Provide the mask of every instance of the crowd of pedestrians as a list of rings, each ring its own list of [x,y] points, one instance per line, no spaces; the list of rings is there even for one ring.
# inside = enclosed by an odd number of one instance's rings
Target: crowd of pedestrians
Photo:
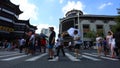
[[[108,35],[107,33],[106,37],[102,38],[104,37],[101,37],[98,33],[96,36],[96,43],[98,55],[99,58],[102,54],[103,52],[105,56],[111,55],[109,56],[112,58],[120,58],[119,56],[120,54],[120,44],[119,45],[118,40],[120,42],[119,39],[120,41],[120,33],[117,35],[111,31],[108,31]]]
[[[9,51],[14,51],[15,49],[16,47],[17,49],[17,41],[13,41],[5,40],[1,40],[0,43],[0,49],[3,49]]]
[[[64,33],[58,34],[58,36],[56,40],[55,41],[56,36],[56,32],[54,31],[54,27],[49,27],[50,33],[49,37],[46,36],[42,35],[37,38],[36,39],[36,35],[35,32],[29,31],[24,39],[24,37],[19,38],[14,41],[7,41],[9,40],[0,41],[0,48],[2,48],[9,51],[11,50],[15,50],[13,49],[18,48],[20,53],[24,53],[23,52],[28,55],[35,55],[37,51],[41,53],[41,52],[44,53],[48,52],[48,60],[50,60],[57,56],[58,58],[59,56],[60,51],[62,51],[64,57],[65,55],[66,57],[64,48],[66,47],[64,43],[64,38],[65,34]],[[120,44],[119,46],[120,40],[120,32],[116,33],[114,33],[111,31],[109,31],[105,38],[101,37],[98,33],[96,36],[96,43],[98,55],[98,57],[102,57],[101,56],[104,52],[105,57],[106,56],[110,55],[111,58],[119,58],[120,52]],[[79,57],[80,54],[81,56],[80,48],[82,44],[82,41],[80,35],[78,34],[78,30],[74,30],[73,35],[74,33],[73,39],[71,43],[69,43],[69,46],[72,42],[74,53],[77,60]],[[47,41],[46,37],[49,39]],[[57,50],[54,50],[55,49]]]

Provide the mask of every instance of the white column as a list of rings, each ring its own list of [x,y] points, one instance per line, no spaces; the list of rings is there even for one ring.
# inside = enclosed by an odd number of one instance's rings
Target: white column
[[[80,21],[79,16],[79,12],[77,13],[78,17],[78,25],[77,23],[78,27],[78,28],[80,32],[81,40],[83,40],[83,32],[82,23]]]

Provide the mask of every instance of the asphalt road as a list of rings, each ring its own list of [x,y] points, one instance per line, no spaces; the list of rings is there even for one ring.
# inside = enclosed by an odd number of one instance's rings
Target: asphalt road
[[[38,53],[35,55],[25,55],[24,53],[20,53],[17,51],[0,51],[0,68],[120,68],[120,61],[117,59],[110,58],[108,55],[107,57],[101,56],[100,58],[98,57],[97,56],[96,50],[83,50],[81,51],[82,55],[82,58],[81,55],[79,59],[77,59],[73,56],[75,56],[74,52],[70,52],[66,50],[66,54],[65,58],[61,53],[59,59],[56,57],[55,56],[54,60],[50,61],[46,58],[48,58],[48,54],[46,53]]]

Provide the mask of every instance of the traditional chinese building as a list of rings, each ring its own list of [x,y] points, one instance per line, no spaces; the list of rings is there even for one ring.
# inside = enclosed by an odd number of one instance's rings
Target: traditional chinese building
[[[10,0],[0,0],[0,39],[13,39],[17,37],[19,38],[20,37],[24,36],[26,32],[30,30],[34,31],[38,28],[37,27],[30,24],[29,21],[30,20],[19,20],[18,18],[21,13],[24,13],[19,9],[19,5],[16,5],[10,2]]]

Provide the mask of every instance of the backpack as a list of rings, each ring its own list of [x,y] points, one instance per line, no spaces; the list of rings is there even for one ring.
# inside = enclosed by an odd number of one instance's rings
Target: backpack
[[[46,45],[46,39],[41,39],[40,41],[41,45]]]

